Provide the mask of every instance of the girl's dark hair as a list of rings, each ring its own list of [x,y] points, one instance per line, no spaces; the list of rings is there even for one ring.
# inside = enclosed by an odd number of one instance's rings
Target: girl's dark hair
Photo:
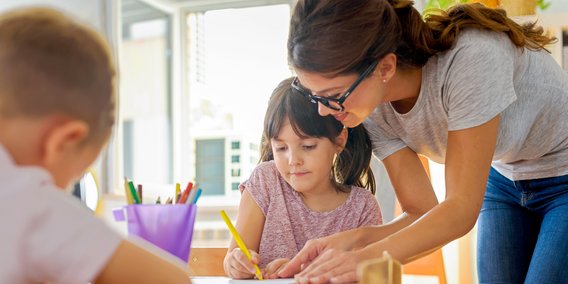
[[[273,92],[269,102],[264,121],[264,126],[260,149],[260,162],[274,160],[270,140],[278,136],[287,120],[296,134],[303,138],[313,137],[320,138],[327,138],[333,143],[343,129],[343,125],[331,116],[320,116],[317,109],[317,104],[312,103],[291,87],[292,77],[281,82]],[[369,189],[374,195],[376,186],[370,165],[370,161],[372,153],[372,146],[370,138],[364,126],[361,124],[356,127],[348,130],[348,138],[344,149],[338,156],[332,170],[336,181],[345,185],[352,185]]]
[[[556,40],[544,35],[542,27],[537,26],[536,22],[519,25],[507,17],[505,10],[488,8],[479,3],[461,4],[436,14],[430,14],[424,21],[419,12],[412,6],[413,0],[299,0],[292,15],[288,42],[288,59],[291,66],[302,70],[333,75],[360,73],[373,61],[379,60],[389,53],[394,53],[397,57],[398,68],[422,68],[431,56],[451,48],[462,30],[472,28],[506,33],[515,46],[538,50]]]

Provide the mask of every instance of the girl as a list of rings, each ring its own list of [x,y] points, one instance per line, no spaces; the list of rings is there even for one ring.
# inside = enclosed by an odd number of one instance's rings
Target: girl
[[[543,30],[532,23],[521,26],[507,17],[504,10],[487,8],[479,4],[458,5],[424,20],[409,0],[299,0],[292,16],[288,46],[289,62],[299,76],[293,85],[317,103],[321,115],[331,115],[348,127],[354,127],[364,121],[373,141],[375,155],[383,161],[404,212],[401,217],[386,225],[349,231],[312,242],[289,263],[279,276],[288,277],[299,271],[302,263],[312,263],[297,276],[301,283],[354,282],[356,265],[366,259],[380,257],[384,250],[405,263],[466,234],[478,222],[478,274],[480,283],[568,283],[568,241],[568,119],[568,76],[543,47],[553,40],[543,35]],[[446,199],[439,204],[417,154],[445,165]]]
[[[316,105],[311,103],[290,87],[291,79],[286,79],[276,88],[270,100],[265,118],[261,149],[261,162],[253,172],[250,178],[240,186],[242,195],[237,218],[236,227],[253,257],[252,264],[232,241],[224,261],[225,272],[232,278],[253,278],[255,270],[253,264],[259,264],[265,278],[275,278],[278,270],[303,247],[308,240],[325,236],[341,231],[368,225],[376,225],[381,223],[382,219],[378,204],[374,196],[375,184],[370,167],[371,143],[367,133],[362,125],[348,131],[341,123],[331,117],[318,116]]]

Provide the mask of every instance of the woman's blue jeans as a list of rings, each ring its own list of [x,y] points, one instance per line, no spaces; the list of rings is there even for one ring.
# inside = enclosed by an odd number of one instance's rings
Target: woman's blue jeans
[[[512,181],[503,176],[495,170],[491,168],[484,200],[478,220],[478,238],[477,253],[478,277],[480,283],[568,283],[568,175],[556,177],[530,180]]]

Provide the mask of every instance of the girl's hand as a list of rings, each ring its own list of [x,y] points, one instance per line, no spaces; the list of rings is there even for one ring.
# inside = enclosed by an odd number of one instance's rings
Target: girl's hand
[[[357,266],[360,261],[357,251],[342,251],[334,249],[328,249],[317,257],[315,260],[300,273],[295,276],[296,281],[301,284],[308,283],[312,283],[316,284],[321,283],[353,283],[358,281],[357,276]]]
[[[265,268],[263,274],[263,278],[269,279],[273,279],[278,278],[278,272],[291,260],[287,258],[278,258],[269,263]]]
[[[307,241],[301,251],[284,267],[278,273],[278,277],[283,278],[287,278],[292,277],[306,267],[326,250],[333,249],[336,251],[344,251],[353,249],[354,246],[357,246],[354,236],[356,230],[349,230],[351,231],[346,231],[322,238]]]
[[[254,264],[260,264],[260,257],[256,251],[250,250],[249,251],[252,257],[252,261],[249,261],[245,254],[238,248],[234,248],[225,258],[224,264],[226,273],[230,278],[237,279],[247,279],[254,278],[256,270],[255,269]]]

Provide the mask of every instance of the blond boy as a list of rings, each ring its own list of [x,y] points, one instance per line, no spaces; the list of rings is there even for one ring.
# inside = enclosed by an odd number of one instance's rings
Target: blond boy
[[[29,8],[0,15],[0,272],[0,283],[34,283],[43,282],[66,283],[188,283],[189,279],[183,268],[123,239],[99,220],[95,218],[77,201],[62,191],[72,182],[77,179],[96,158],[108,139],[115,119],[114,67],[106,44],[96,32],[78,24],[56,11],[45,8]]]

